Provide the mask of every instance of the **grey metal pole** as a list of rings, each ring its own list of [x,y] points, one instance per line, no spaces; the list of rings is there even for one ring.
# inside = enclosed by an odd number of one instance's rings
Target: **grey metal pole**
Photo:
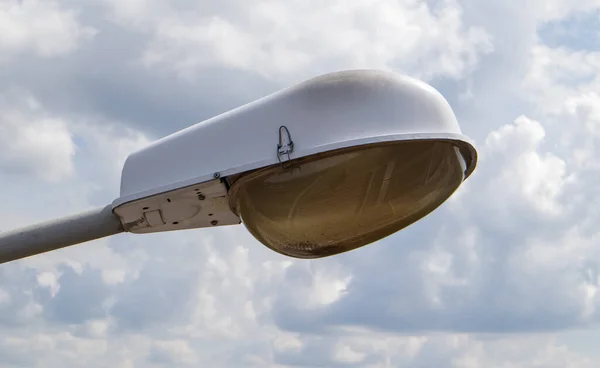
[[[123,227],[118,216],[113,213],[111,204],[107,206],[72,216],[54,220],[0,234],[0,263],[3,263],[38,254],[105,237],[117,234],[124,231]]]

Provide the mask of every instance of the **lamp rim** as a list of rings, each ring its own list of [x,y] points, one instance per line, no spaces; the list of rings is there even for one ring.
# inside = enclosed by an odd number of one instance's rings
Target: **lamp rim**
[[[459,149],[465,161],[467,168],[465,172],[465,179],[471,175],[477,165],[478,157],[477,151],[474,145],[470,139],[461,134],[451,133],[403,133],[370,137],[351,140],[294,151],[292,160],[340,149],[356,147],[361,147],[373,144],[377,144],[390,143],[391,144],[416,140],[443,141],[449,141],[455,144]],[[209,175],[204,175],[127,196],[121,197],[112,202],[113,209],[127,203],[160,194],[210,181],[215,179],[214,173]],[[276,157],[263,160],[239,167],[228,168],[218,172],[221,179],[225,179],[234,176],[272,166],[279,163]]]

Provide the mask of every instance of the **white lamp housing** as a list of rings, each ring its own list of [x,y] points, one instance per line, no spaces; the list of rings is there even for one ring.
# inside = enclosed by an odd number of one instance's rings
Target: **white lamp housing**
[[[386,72],[367,70],[355,70],[328,74],[309,80],[195,125],[157,141],[127,158],[122,173],[120,197],[113,202],[113,210],[119,216],[126,231],[137,233],[146,233],[239,224],[241,215],[232,202],[232,190],[237,180],[257,171],[268,169],[283,172],[294,169],[295,163],[323,156],[403,143],[418,142],[442,143],[453,149],[444,151],[442,158],[455,154],[451,159],[462,164],[460,182],[468,177],[475,168],[477,157],[476,149],[463,135],[451,108],[442,95],[429,85],[415,79]],[[313,258],[309,250],[303,254],[274,249],[285,254],[305,258]],[[432,207],[437,207],[457,188],[458,183],[439,201]],[[392,153],[402,162],[401,153]],[[289,205],[297,211],[298,203]],[[339,251],[330,251],[324,255],[334,254]],[[282,200],[274,194],[273,200]],[[259,240],[269,243],[258,235]],[[293,221],[291,213],[288,220]]]

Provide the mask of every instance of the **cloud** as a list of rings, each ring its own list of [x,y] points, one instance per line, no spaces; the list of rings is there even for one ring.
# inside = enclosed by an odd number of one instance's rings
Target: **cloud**
[[[149,361],[155,363],[162,364],[166,364],[171,366],[185,364],[194,364],[196,360],[195,354],[186,341],[178,340],[174,340],[172,341],[156,341],[153,345],[149,355]]]
[[[80,43],[94,36],[96,32],[94,28],[81,25],[77,18],[77,14],[72,10],[66,9],[55,1],[20,0],[1,0],[0,5],[0,62],[12,56],[22,53],[30,53],[40,57],[49,58],[64,55],[76,49]]]
[[[387,1],[368,2],[362,1],[341,5],[321,6],[314,2],[290,1],[284,5],[271,2],[252,4],[237,1],[222,7],[215,7],[202,4],[178,7],[164,2],[137,1],[131,4],[111,0],[115,17],[122,23],[151,35],[152,40],[140,59],[145,66],[172,68],[183,77],[194,77],[200,70],[219,65],[258,74],[266,78],[290,81],[341,68],[378,68],[402,70],[428,79],[439,75],[459,78],[474,68],[480,56],[493,50],[490,36],[481,27],[465,27],[461,22],[461,7],[455,1],[445,1],[432,8],[425,3],[408,0],[399,2]],[[320,11],[313,11],[317,5]]]
[[[426,366],[467,368],[485,366],[501,366],[514,367],[518,366],[535,367],[592,367],[592,360],[570,351],[551,338],[535,335],[524,337],[499,338],[475,337],[464,335],[434,335],[419,337],[406,337],[381,334],[376,344],[366,335],[350,332],[333,339],[310,338],[302,341],[306,344],[302,350],[284,352],[277,355],[278,362],[287,366],[330,366],[334,367],[351,366],[366,366],[373,367],[400,366],[421,367]],[[527,348],[530,354],[519,354]]]
[[[0,161],[0,167],[6,172],[22,172],[31,173],[43,180],[54,182],[60,181],[71,176],[74,172],[73,156],[75,155],[76,147],[67,123],[63,120],[47,114],[41,109],[38,102],[30,97],[16,101],[10,96],[0,95],[0,143],[4,148]]]
[[[539,152],[540,147],[544,140],[545,132],[541,124],[524,116],[520,116],[515,120],[514,124],[506,125],[488,135],[483,152],[483,161],[487,158],[501,160],[502,168],[495,166],[495,179],[488,187],[489,198],[493,198],[492,203],[506,208],[506,201],[524,202],[535,209],[538,216],[551,215],[557,215],[561,213],[561,204],[558,200],[564,188],[572,178],[567,175],[565,162],[550,152]],[[511,207],[508,213],[514,213]]]

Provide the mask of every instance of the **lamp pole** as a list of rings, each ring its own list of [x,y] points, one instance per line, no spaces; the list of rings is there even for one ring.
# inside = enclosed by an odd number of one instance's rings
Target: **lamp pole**
[[[43,253],[101,238],[115,235],[124,231],[123,227],[118,216],[113,213],[111,204],[106,206],[94,209],[75,215],[50,221],[0,234],[0,263],[4,263],[34,255]]]

